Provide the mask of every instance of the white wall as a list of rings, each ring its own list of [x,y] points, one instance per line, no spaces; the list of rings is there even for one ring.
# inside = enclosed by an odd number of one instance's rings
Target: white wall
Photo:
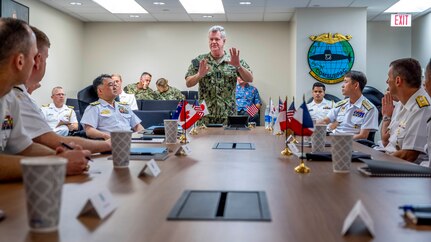
[[[30,7],[30,24],[40,29],[46,33],[50,39],[51,45],[49,52],[49,57],[47,60],[47,68],[45,76],[41,82],[42,87],[34,92],[33,96],[39,104],[45,104],[52,101],[50,97],[52,88],[59,85],[64,87],[67,95],[70,97],[76,97],[76,92],[81,89],[80,79],[82,75],[83,43],[83,23],[80,21],[37,1],[25,0],[16,1]]]
[[[431,13],[428,14],[417,19],[412,23],[412,57],[419,60],[423,68],[425,68],[431,57]]]
[[[200,54],[209,52],[207,34],[209,28],[216,23],[86,23],[84,27],[84,56],[83,61],[84,67],[83,84],[88,85],[98,75],[102,73],[112,73],[116,72],[122,74],[124,84],[137,82],[142,72],[147,71],[154,75],[150,86],[155,90],[155,81],[161,77],[167,78],[171,85],[183,90],[187,90],[184,77],[191,60]],[[250,66],[254,74],[254,81],[253,85],[257,87],[263,100],[267,100],[269,96],[276,97],[285,95],[290,86],[286,81],[291,70],[289,45],[290,29],[288,22],[248,22],[246,23],[220,23],[225,29],[227,33],[226,50],[231,47],[240,48],[240,55]],[[196,86],[190,90],[198,90]]]
[[[295,14],[296,18],[296,84],[296,103],[299,104],[303,94],[306,94],[306,100],[311,96],[311,90],[312,84],[317,81],[309,74],[310,69],[308,65],[307,54],[312,41],[308,38],[312,35],[318,35],[329,32],[333,34],[338,33],[345,35],[349,34],[353,37],[349,42],[353,47],[355,55],[355,61],[352,69],[366,72],[366,17],[367,13],[365,8],[313,8],[307,9],[303,8],[297,9]],[[326,92],[341,97],[341,83],[337,84],[327,85]]]
[[[387,80],[388,67],[391,62],[396,59],[408,57],[411,57],[411,28],[399,28],[390,27],[390,22],[367,22],[367,58],[366,56],[367,63],[367,73],[368,85],[378,88],[383,94],[387,88],[386,80]],[[412,24],[415,25],[416,21]]]

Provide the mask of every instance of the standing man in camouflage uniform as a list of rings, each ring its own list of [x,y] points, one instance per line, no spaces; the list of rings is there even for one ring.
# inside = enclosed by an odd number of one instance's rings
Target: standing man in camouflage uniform
[[[236,115],[236,101],[235,97],[237,77],[238,75],[246,82],[253,82],[253,77],[249,65],[243,60],[239,56],[240,51],[235,48],[229,49],[229,53],[223,50],[226,40],[226,34],[224,28],[220,26],[214,26],[209,29],[208,34],[210,53],[200,55],[196,58],[192,60],[192,64],[189,67],[185,77],[187,87],[192,87],[199,83],[199,97],[200,101],[205,100],[209,110],[209,115],[202,118],[203,124],[226,124],[228,115]]]
[[[156,81],[156,86],[158,90],[157,92],[159,101],[160,100],[181,100],[185,99],[185,97],[181,92],[179,89],[173,87],[168,85],[168,80],[164,78],[161,78]]]
[[[154,90],[152,90],[149,86],[152,78],[151,74],[147,72],[143,72],[140,78],[139,82],[127,85],[128,86],[124,87],[124,91],[129,94],[134,94],[136,98],[136,100],[155,100],[157,99],[157,95]]]

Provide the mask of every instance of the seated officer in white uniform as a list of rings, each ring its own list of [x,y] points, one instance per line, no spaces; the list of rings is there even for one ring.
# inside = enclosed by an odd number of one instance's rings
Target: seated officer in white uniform
[[[328,100],[324,98],[326,89],[325,84],[318,82],[313,83],[312,92],[313,99],[311,102],[307,104],[307,107],[309,111],[312,118],[312,119],[319,120],[324,119],[327,115],[334,105],[333,101]]]
[[[336,121],[338,124],[334,130],[331,131],[334,133],[348,133],[353,134],[353,139],[367,139],[370,132],[378,130],[378,112],[376,107],[366,98],[362,95],[362,91],[366,85],[367,81],[365,74],[361,72],[352,70],[345,75],[341,93],[349,98],[339,101],[323,120],[317,121],[320,123],[328,124]]]
[[[111,77],[114,81],[117,86],[117,92],[119,92],[118,95],[120,102],[126,103],[130,106],[132,110],[138,110],[137,102],[134,94],[129,94],[124,91],[123,90],[122,83],[122,79],[121,75],[117,74],[112,74]]]
[[[421,86],[421,68],[420,64],[417,60],[410,58],[394,60],[389,67],[387,83],[389,87],[389,91],[391,95],[397,98],[402,105],[396,118],[397,126],[393,134],[389,139],[389,143],[385,148],[386,152],[405,160],[413,162],[417,161],[420,154],[425,152],[425,146],[427,143],[427,122],[431,116],[430,96],[426,92]]]
[[[70,136],[61,136],[55,133],[47,123],[42,112],[27,90],[31,89],[39,85],[45,73],[46,67],[46,61],[49,55],[50,41],[48,37],[41,31],[33,27],[32,28],[37,38],[37,47],[38,53],[35,59],[34,67],[30,75],[24,84],[16,86],[13,91],[15,94],[20,105],[21,115],[22,122],[26,133],[33,141],[49,147],[54,150],[61,146],[61,143],[72,144],[78,145],[87,149],[93,153],[97,153],[111,150],[111,146],[110,141],[98,141]]]
[[[33,143],[24,130],[19,107],[15,93],[11,92],[11,88],[15,85],[23,84],[34,69],[35,61],[38,57],[38,49],[35,36],[33,32],[27,24],[23,21],[9,18],[0,18],[0,58],[0,122],[1,126],[0,135],[0,181],[21,179],[22,174],[20,160],[25,156],[33,156],[56,155],[68,158],[73,157],[78,163],[78,172],[72,170],[75,166],[69,162],[67,168],[67,175],[82,173],[88,162],[85,158],[89,153],[82,150],[66,151],[59,149],[55,151],[41,144]]]
[[[65,95],[64,91],[62,87],[59,86],[52,89],[52,94],[51,99],[52,97],[53,102],[48,105],[42,107],[41,110],[44,116],[46,121],[53,131],[58,134],[63,136],[67,136],[70,131],[78,130],[78,123],[75,112],[72,107],[68,107],[65,103]]]
[[[110,139],[110,131],[123,130],[130,130],[139,131],[144,129],[140,123],[142,121],[136,116],[127,103],[115,102],[115,99],[118,94],[118,87],[112,79],[110,75],[102,74],[93,81],[93,87],[98,94],[99,100],[90,104],[86,109],[81,120],[81,124],[83,124],[85,129],[86,135],[91,138],[97,138]]]

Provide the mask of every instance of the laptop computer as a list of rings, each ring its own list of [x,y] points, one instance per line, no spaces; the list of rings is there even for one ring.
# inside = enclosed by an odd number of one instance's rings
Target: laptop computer
[[[248,121],[249,117],[246,115],[234,115],[232,116],[228,116],[228,122],[227,127],[224,128],[227,130],[249,130],[248,125]]]

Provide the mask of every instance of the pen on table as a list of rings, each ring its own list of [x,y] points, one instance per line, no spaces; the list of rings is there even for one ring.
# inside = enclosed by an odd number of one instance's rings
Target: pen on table
[[[74,150],[74,148],[73,148],[67,144],[63,142],[61,142],[61,145],[70,150]],[[93,160],[88,156],[84,157],[89,161],[93,162]]]
[[[416,205],[418,206],[410,205],[402,205],[404,206],[399,206],[399,209],[401,209],[405,211],[420,212],[431,212],[431,205]]]

